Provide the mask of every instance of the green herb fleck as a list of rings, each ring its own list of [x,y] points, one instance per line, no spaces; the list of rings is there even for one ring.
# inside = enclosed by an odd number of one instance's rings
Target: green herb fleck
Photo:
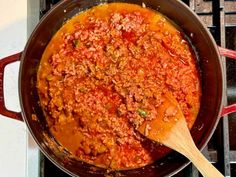
[[[147,112],[142,109],[139,108],[137,111],[141,117],[145,118],[146,116],[147,118]]]
[[[112,108],[112,104],[111,103],[107,103],[107,105],[106,103],[104,107],[108,110]]]
[[[82,93],[86,93],[87,91],[87,89],[83,87],[79,88],[79,91]]]
[[[73,40],[73,46],[75,49],[78,45],[78,40]]]
[[[53,76],[52,74],[49,74],[46,78],[47,81],[52,81],[54,77]]]

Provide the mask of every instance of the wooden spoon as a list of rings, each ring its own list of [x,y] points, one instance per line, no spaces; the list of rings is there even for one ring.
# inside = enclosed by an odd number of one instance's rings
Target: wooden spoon
[[[163,103],[159,106],[157,110],[158,116],[157,118],[150,121],[146,120],[138,127],[138,131],[148,138],[152,140],[156,141],[166,146],[175,150],[188,158],[198,169],[204,177],[223,177],[223,175],[206,159],[198,149],[194,143],[189,130],[187,126],[185,118],[177,101],[169,92],[162,97]]]

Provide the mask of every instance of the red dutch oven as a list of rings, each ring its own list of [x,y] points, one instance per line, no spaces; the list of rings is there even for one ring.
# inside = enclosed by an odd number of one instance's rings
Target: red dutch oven
[[[65,22],[77,13],[102,3],[118,2],[115,0],[64,0],[59,3],[50,10],[41,20],[33,32],[27,43],[23,52],[18,54],[13,55],[0,60],[0,113],[5,116],[18,120],[25,121],[30,132],[42,152],[56,165],[70,175],[84,177],[100,177],[107,175],[107,170],[71,158],[67,152],[62,151],[60,146],[50,133],[41,108],[39,104],[39,99],[36,86],[37,78],[37,72],[41,57],[48,43],[52,37]],[[202,86],[202,97],[200,110],[196,121],[191,131],[192,136],[198,148],[203,149],[213,133],[221,117],[225,115],[236,111],[236,104],[228,106],[223,105],[223,98],[225,93],[224,86],[226,83],[222,65],[221,56],[225,56],[236,59],[236,52],[225,49],[217,46],[213,38],[206,27],[202,23],[195,13],[190,10],[185,4],[177,0],[119,0],[119,2],[124,2],[138,4],[145,3],[147,7],[159,11],[171,19],[180,26],[192,44],[200,67]],[[118,175],[133,177],[154,177],[171,176],[185,167],[189,162],[186,158],[176,152],[171,152],[170,154],[150,165],[137,169],[117,171],[110,172],[111,175]],[[20,60],[19,91],[21,109],[21,113],[17,113],[6,109],[4,102],[3,84],[4,68],[8,64]],[[35,115],[37,118],[35,121]]]

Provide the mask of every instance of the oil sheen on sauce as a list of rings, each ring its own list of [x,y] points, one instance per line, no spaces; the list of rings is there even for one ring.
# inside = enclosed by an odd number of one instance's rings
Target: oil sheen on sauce
[[[118,3],[110,3],[94,7],[75,16],[66,22],[53,37],[44,51],[39,68],[37,86],[41,105],[51,132],[58,142],[73,155],[76,159],[105,168],[120,169],[140,168],[166,155],[171,150],[167,148],[149,140],[138,133],[135,129],[146,119],[154,119],[157,115],[156,108],[162,104],[161,95],[167,92],[171,92],[178,102],[185,116],[189,128],[191,128],[197,116],[200,105],[201,89],[197,63],[190,46],[176,26],[162,14],[134,4]]]

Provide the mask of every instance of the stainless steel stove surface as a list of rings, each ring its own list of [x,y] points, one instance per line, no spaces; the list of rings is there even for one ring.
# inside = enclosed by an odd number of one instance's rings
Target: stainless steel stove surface
[[[236,50],[236,0],[183,0],[186,4],[198,14],[200,18],[205,24],[209,29],[216,40],[217,44],[227,48]],[[236,113],[223,117],[210,141],[206,147],[203,151],[204,155],[227,177],[232,177],[236,176]],[[236,103],[236,61],[235,61],[222,57],[222,61],[224,68],[225,76],[227,80],[227,84],[225,87],[225,92],[227,93],[227,97],[224,98],[225,105],[229,104]],[[41,154],[40,157],[40,177],[65,177],[70,176],[63,172],[48,160],[45,156]],[[175,175],[175,177],[197,177],[201,176],[197,170],[193,165],[190,165],[182,171]],[[60,0],[40,0],[40,16],[42,17],[53,5]]]

